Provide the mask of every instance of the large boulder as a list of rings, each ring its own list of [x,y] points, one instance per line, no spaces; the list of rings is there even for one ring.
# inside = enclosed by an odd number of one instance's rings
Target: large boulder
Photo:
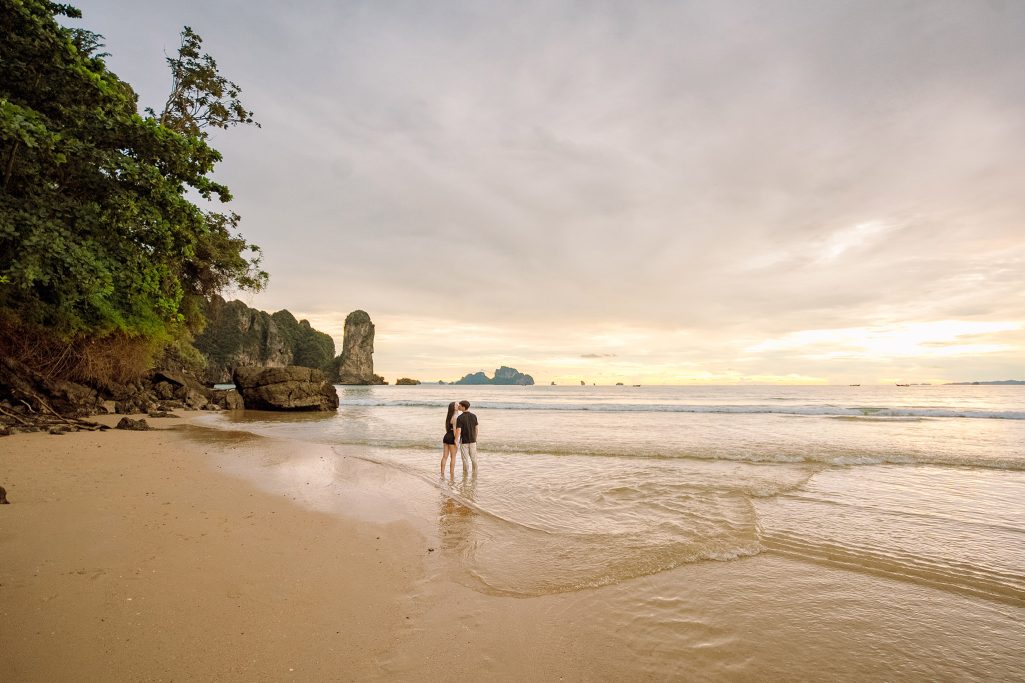
[[[246,408],[251,409],[296,411],[303,410],[335,411],[339,404],[337,391],[320,370],[298,366],[289,366],[278,368],[240,367],[234,370],[233,380]]]

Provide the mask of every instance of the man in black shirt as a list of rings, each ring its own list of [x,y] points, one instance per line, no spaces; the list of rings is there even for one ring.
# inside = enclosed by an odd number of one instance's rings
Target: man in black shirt
[[[456,422],[455,437],[460,449],[462,467],[465,475],[468,470],[468,459],[472,464],[472,470],[476,475],[477,467],[477,451],[478,423],[477,416],[469,411],[470,403],[464,400],[459,403],[458,407],[461,413]]]

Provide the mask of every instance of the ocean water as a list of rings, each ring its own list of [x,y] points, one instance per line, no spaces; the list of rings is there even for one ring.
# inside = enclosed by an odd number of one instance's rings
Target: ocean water
[[[621,672],[659,677],[681,673],[665,667],[674,653],[656,653],[668,643],[681,641],[678,586],[687,572],[740,576],[750,601],[739,620],[766,609],[765,619],[784,619],[772,604],[776,591],[809,592],[807,605],[822,597],[823,623],[836,617],[823,597],[861,582],[872,588],[836,601],[868,600],[850,616],[868,623],[890,623],[895,638],[909,638],[919,619],[894,613],[894,604],[928,604],[975,626],[968,635],[925,630],[908,645],[923,653],[943,642],[962,657],[958,663],[912,666],[904,673],[940,678],[1005,677],[1025,674],[1012,646],[1025,632],[1025,386],[805,387],[489,387],[422,385],[410,387],[339,387],[341,404],[337,415],[247,413],[211,418],[257,433],[332,445],[340,454],[363,459],[428,484],[438,492],[437,531],[442,551],[458,565],[465,586],[488,595],[528,598],[599,590],[620,607],[607,623],[611,631],[625,612],[653,658],[647,666]],[[446,403],[467,399],[480,420],[479,475],[464,477],[458,464],[454,480],[438,471]],[[824,577],[813,591],[797,580],[805,571]],[[745,566],[772,577],[758,590]],[[799,619],[791,638],[807,638]]]

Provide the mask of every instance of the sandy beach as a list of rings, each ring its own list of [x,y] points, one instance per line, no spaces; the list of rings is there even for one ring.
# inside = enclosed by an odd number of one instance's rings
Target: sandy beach
[[[187,436],[188,426],[152,419],[160,431],[20,435],[2,440],[0,466],[12,504],[3,508],[0,525],[0,667],[6,680],[205,680],[357,679],[371,675],[401,622],[411,616],[403,597],[420,571],[420,542],[410,525],[392,522],[377,524],[311,512],[222,474],[204,460],[204,451],[247,440],[244,435],[222,435],[221,444],[207,447]]]
[[[463,586],[432,546],[438,544],[421,515],[430,487],[357,459],[344,461],[342,499],[325,506],[303,491],[316,482],[280,481],[277,466],[327,458],[328,448],[194,426],[186,420],[148,420],[156,428],[148,432],[116,431],[17,435],[0,441],[0,467],[12,504],[3,507],[0,526],[0,668],[11,681],[96,680],[365,680],[369,678],[454,680],[487,673],[498,679],[588,678],[591,672],[574,634],[556,632],[559,621],[548,606],[482,595]],[[265,472],[254,481],[223,473],[255,460]],[[98,418],[113,425],[116,416]]]
[[[698,562],[605,586],[526,597],[488,590],[470,553],[492,543],[491,560],[514,574],[554,549],[524,546],[481,513],[461,505],[434,481],[366,460],[361,449],[262,436],[229,427],[211,428],[209,416],[194,413],[178,420],[152,420],[154,431],[18,435],[0,440],[0,474],[13,504],[0,507],[0,669],[12,681],[93,680],[672,680],[771,680],[824,677],[834,680],[940,679],[1005,679],[1023,672],[1017,646],[1023,631],[1020,607],[768,553],[735,561]]]

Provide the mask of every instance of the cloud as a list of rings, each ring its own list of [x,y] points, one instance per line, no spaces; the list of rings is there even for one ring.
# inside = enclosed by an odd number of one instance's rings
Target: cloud
[[[212,141],[226,155],[217,175],[233,189],[246,235],[263,247],[272,285],[249,302],[326,321],[359,307],[395,324],[382,357],[403,369],[423,354],[461,349],[460,367],[494,366],[500,356],[566,360],[559,372],[573,373],[582,346],[616,359],[619,372],[684,381],[705,371],[713,377],[844,377],[879,372],[881,347],[852,359],[849,347],[826,339],[813,359],[797,348],[771,347],[771,340],[796,339],[807,330],[907,330],[948,320],[989,323],[1025,321],[1025,207],[1020,189],[1025,183],[1024,4],[751,2],[611,3],[312,3],[300,12],[266,0],[253,0],[241,14],[230,3],[93,1],[83,3],[84,24],[106,35],[112,68],[141,89],[143,104],[160,105],[168,83],[161,48],[172,49],[179,25],[194,25],[264,127],[218,133]],[[930,344],[908,342],[919,356],[895,353],[892,371],[967,378],[995,369],[1022,376],[1025,347],[1013,335],[943,358]],[[401,320],[428,321],[451,346],[429,344]],[[448,358],[435,358],[429,372],[447,371]],[[540,345],[525,350],[514,335]]]

